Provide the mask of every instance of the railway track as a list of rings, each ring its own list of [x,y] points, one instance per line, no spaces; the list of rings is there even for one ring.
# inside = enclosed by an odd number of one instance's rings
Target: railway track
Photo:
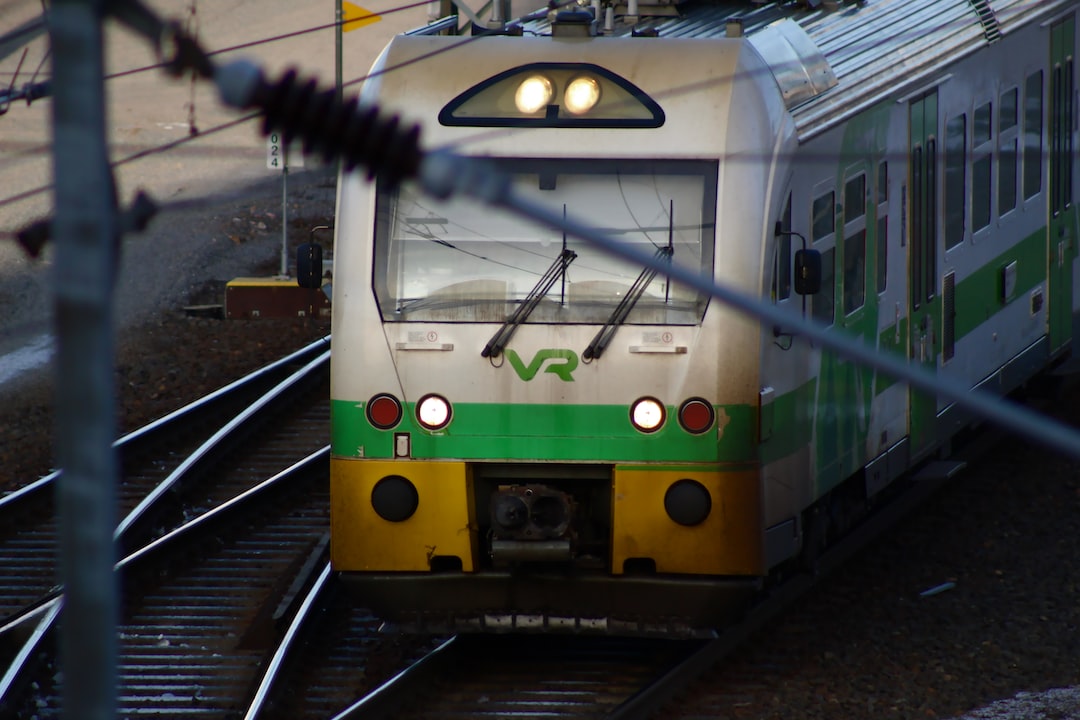
[[[236,497],[324,446],[328,436],[328,348],[325,338],[117,442],[123,473],[118,494],[122,520],[115,533],[125,569],[175,527],[204,526],[189,520],[206,516],[213,509],[233,506]],[[4,619],[0,626],[0,660],[7,662],[8,671],[0,680],[0,704],[6,708],[16,707],[19,689],[31,689],[36,702],[49,706],[45,685],[33,678],[32,664],[48,646],[59,605],[60,588],[55,585],[56,528],[51,489],[59,474],[52,474],[0,500],[0,520],[5,530],[0,545],[0,565],[5,573]],[[326,531],[326,498],[316,512],[320,534]],[[126,585],[125,601],[139,595]],[[326,480],[326,470],[312,475]]]
[[[378,620],[343,600],[328,566],[324,566],[268,667],[245,717],[252,719],[355,717],[371,718],[532,717],[604,717],[628,703],[703,646],[702,641],[672,641],[652,639],[572,636],[401,636],[377,634]]]
[[[242,434],[267,419],[250,416],[239,422],[245,409],[296,374],[299,369],[326,353],[326,338],[261,369],[116,441],[121,476],[118,487],[119,517],[124,518],[117,536],[127,548],[146,541],[153,533],[147,522],[154,519],[162,523],[178,513],[204,502],[212,503],[217,496],[207,458],[214,453],[228,453]],[[53,487],[61,474],[55,472],[0,498],[0,628],[57,594],[57,529]],[[298,394],[307,390],[299,377],[278,392],[282,413]],[[152,512],[154,500],[170,491],[181,503],[168,512],[163,503],[156,506],[162,515]],[[325,422],[326,411],[317,400],[310,405],[309,421]],[[308,372],[306,383],[326,380],[312,380],[313,374]],[[230,420],[236,421],[226,433]],[[197,494],[201,487],[205,498]]]
[[[328,448],[323,448],[264,482],[173,531],[120,562],[125,603],[119,625],[118,715],[125,718],[148,714],[181,716],[190,713],[226,716],[240,708],[269,647],[274,646],[276,614],[306,558],[320,555],[326,546]],[[63,717],[54,654],[48,643],[44,642],[23,669],[6,708],[18,717],[56,718]]]
[[[682,663],[700,647],[702,641],[674,641],[631,638],[569,637],[457,636],[440,648],[439,653],[394,678],[394,682],[342,712],[337,718],[395,717],[434,720],[479,716],[502,717],[598,718],[615,716],[637,696]]]
[[[832,573],[858,551],[937,491],[948,475],[939,471],[912,482],[906,493],[819,557],[814,573],[795,573],[731,627],[709,642],[570,636],[452,636],[400,672],[392,672],[391,656],[399,663],[442,638],[418,637],[406,645],[372,650],[372,617],[336,599],[336,586],[326,566],[274,658],[265,673],[247,718],[411,718],[434,720],[465,717],[580,718],[626,719],[661,716],[662,710],[697,679],[806,594],[819,577]],[[760,687],[760,675],[732,676],[724,696],[736,699]],[[377,687],[370,683],[381,674],[391,678]],[[347,705],[350,696],[361,698]]]
[[[181,418],[164,419],[157,430],[166,439],[149,440],[149,428],[121,441],[158,449],[125,453],[124,519],[116,533],[126,556],[121,563],[125,603],[120,627],[119,716],[204,714],[256,719],[350,717],[440,718],[477,716],[630,718],[651,716],[806,591],[815,578],[804,573],[782,586],[738,624],[710,642],[588,637],[472,637],[404,636],[382,632],[380,619],[345,599],[327,565],[328,467],[325,354],[294,356],[279,376],[264,379],[259,398],[210,400],[229,408],[216,415],[201,404],[178,415],[199,418],[202,429],[164,430]],[[62,605],[58,588],[39,580],[20,607],[12,600],[0,632],[0,657],[9,669],[0,679],[0,713],[43,720],[62,716],[53,642]],[[817,569],[827,573],[936,489],[943,478],[913,482],[911,493],[821,557]],[[20,534],[0,547],[22,548],[22,559],[51,555],[47,532]],[[0,504],[3,514],[25,500],[15,493]],[[742,682],[735,677],[724,696],[739,698]],[[32,485],[22,495],[41,491]],[[33,528],[32,516],[21,524]]]

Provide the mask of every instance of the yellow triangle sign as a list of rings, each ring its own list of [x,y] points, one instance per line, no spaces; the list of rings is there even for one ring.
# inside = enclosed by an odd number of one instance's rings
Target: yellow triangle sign
[[[372,24],[381,20],[381,16],[370,11],[351,2],[342,1],[342,32],[347,32]]]

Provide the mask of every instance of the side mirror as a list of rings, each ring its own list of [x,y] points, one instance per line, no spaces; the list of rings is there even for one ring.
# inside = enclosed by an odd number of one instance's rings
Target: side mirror
[[[820,251],[813,249],[803,249],[796,251],[794,260],[795,266],[794,289],[797,294],[804,295],[812,295],[820,292],[822,281],[822,260]]]
[[[296,254],[297,283],[301,288],[310,289],[319,289],[322,285],[322,246],[316,243],[308,242],[298,246]]]

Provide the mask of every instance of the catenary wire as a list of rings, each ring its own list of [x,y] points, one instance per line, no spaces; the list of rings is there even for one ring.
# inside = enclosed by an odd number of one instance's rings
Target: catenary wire
[[[1069,455],[1080,458],[1080,437],[1072,429],[1052,423],[1026,409],[993,399],[985,399],[982,394],[955,390],[948,384],[896,358],[881,355],[874,349],[853,342],[814,323],[775,308],[755,297],[744,296],[738,291],[718,285],[693,271],[670,266],[657,269],[676,280],[711,294],[729,306],[765,321],[773,321],[797,329],[799,333],[829,349],[854,361],[874,367],[919,389],[927,390],[977,412],[987,419]],[[508,193],[500,197],[484,198],[488,201],[563,230],[580,238],[591,242],[635,263],[652,267],[653,259],[640,251],[625,246],[587,227],[558,217],[548,209],[523,198]],[[233,122],[245,122],[258,114],[253,114]],[[459,182],[464,174],[456,173]]]
[[[208,52],[208,57],[327,29],[373,17],[390,14],[427,5],[428,0],[397,6],[380,12],[270,37]],[[431,51],[373,73],[369,73],[342,83],[342,87],[349,87],[444,54],[491,34],[481,31],[475,35],[464,38],[461,42]],[[193,141],[258,117],[256,113],[184,138],[138,152],[112,163],[112,167],[170,150]],[[501,136],[514,130],[501,128],[494,130],[482,131],[432,150],[456,149],[466,144]],[[704,90],[716,80],[673,87],[653,94],[657,99],[670,98]],[[52,189],[53,185],[48,184],[0,199],[0,208],[31,198]],[[771,160],[773,155],[767,152],[757,153],[741,153],[722,156],[719,160],[729,163],[734,161],[755,163]],[[824,161],[835,162],[843,160],[843,155],[836,153],[814,154],[800,152],[797,158],[799,162],[812,163]],[[160,63],[110,75],[106,80],[162,67]],[[906,153],[886,153],[878,156],[881,160],[900,161],[906,159]],[[968,27],[971,22],[955,20],[937,26],[938,31],[952,26]],[[766,69],[745,71],[725,80],[730,81],[743,74],[751,78],[770,71]],[[47,151],[50,145],[46,144],[30,150],[23,154]],[[559,0],[554,7],[575,4],[575,0]],[[1001,15],[1019,15],[1022,9],[1011,9]],[[899,31],[895,37],[899,37],[914,31]],[[1049,155],[1049,148],[1044,148],[1043,155]]]

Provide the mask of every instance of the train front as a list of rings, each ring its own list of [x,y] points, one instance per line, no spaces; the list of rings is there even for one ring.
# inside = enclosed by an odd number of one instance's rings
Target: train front
[[[763,495],[757,466],[759,326],[699,293],[563,234],[464,199],[435,200],[410,185],[389,187],[356,174],[344,176],[339,191],[334,275],[332,391],[332,563],[360,602],[391,619],[432,629],[525,630],[691,633],[720,624],[747,602],[763,575]],[[448,146],[463,154],[491,157],[518,192],[672,262],[758,293],[771,179],[769,167],[782,111],[771,76],[754,53],[738,40],[680,41],[657,38],[399,38],[388,47],[374,69],[386,71],[364,89],[365,98],[422,125],[425,148]]]

